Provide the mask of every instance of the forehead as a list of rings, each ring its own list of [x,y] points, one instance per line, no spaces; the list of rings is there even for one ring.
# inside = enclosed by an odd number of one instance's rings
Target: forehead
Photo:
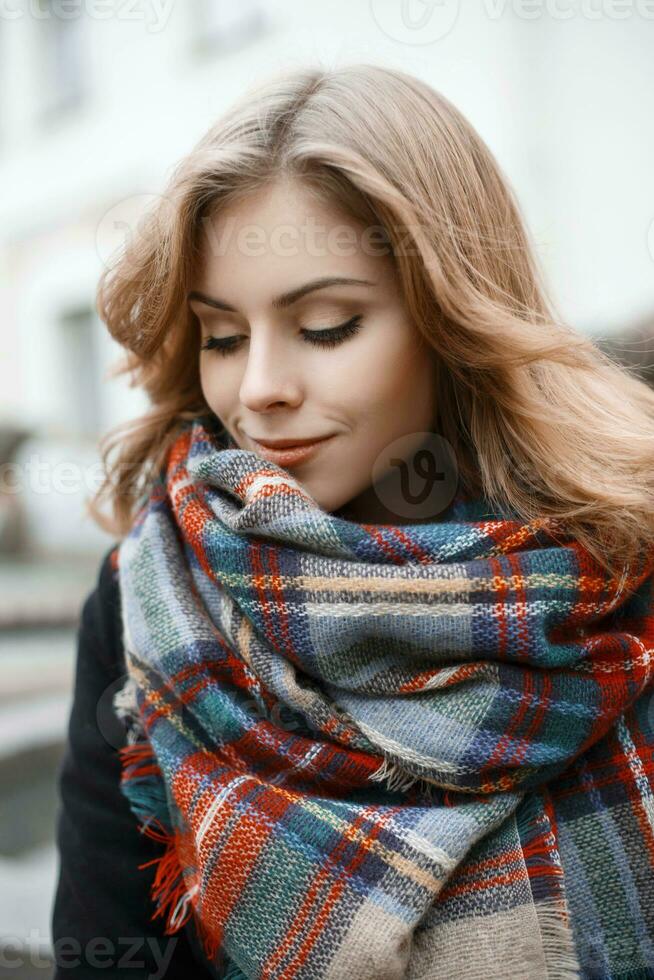
[[[275,295],[306,280],[323,276],[343,276],[388,282],[394,275],[394,267],[385,232],[381,226],[367,226],[335,207],[331,207],[302,185],[276,184],[251,193],[246,197],[216,209],[201,222],[198,259],[194,272],[192,289],[208,293],[220,287],[221,293],[260,290]]]

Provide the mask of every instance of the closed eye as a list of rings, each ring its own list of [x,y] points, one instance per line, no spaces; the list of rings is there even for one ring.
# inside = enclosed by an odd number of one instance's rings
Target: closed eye
[[[318,330],[302,329],[301,333],[306,342],[319,347],[333,347],[338,345],[353,336],[360,330],[362,315],[355,315],[349,320],[342,324],[335,327]],[[225,357],[238,348],[242,336],[236,335],[224,338],[208,336],[201,346],[201,350],[215,350]]]

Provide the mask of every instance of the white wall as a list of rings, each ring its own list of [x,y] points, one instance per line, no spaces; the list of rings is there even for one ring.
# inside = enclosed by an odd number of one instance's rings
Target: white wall
[[[370,0],[356,4],[337,0],[328,5],[266,0],[264,30],[231,47],[202,51],[194,39],[193,1],[150,0],[129,16],[135,5],[116,2],[112,16],[100,18],[92,0],[81,0],[89,96],[80,109],[43,122],[42,25],[29,13],[31,0],[13,0],[20,17],[0,17],[0,175],[0,236],[1,318],[0,419],[30,420],[46,437],[65,438],[67,388],[57,341],[57,317],[71,305],[94,303],[96,283],[107,259],[113,217],[123,209],[134,213],[163,188],[172,168],[247,84],[279,67],[319,63],[327,67],[359,60],[396,65],[425,78],[461,108],[488,143],[517,194],[561,314],[585,331],[615,330],[654,308],[653,257],[647,247],[647,233],[654,216],[654,129],[650,94],[654,89],[654,16],[645,16],[645,0],[557,0],[471,0],[430,4],[417,0]],[[120,380],[107,382],[99,369],[98,384],[103,429],[142,412],[146,400]],[[95,325],[103,370],[121,353],[99,322]]]

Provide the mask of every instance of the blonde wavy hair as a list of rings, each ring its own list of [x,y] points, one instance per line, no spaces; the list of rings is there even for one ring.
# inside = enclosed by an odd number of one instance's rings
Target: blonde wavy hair
[[[168,451],[185,420],[210,413],[199,381],[199,329],[185,298],[199,254],[202,219],[275,178],[295,178],[354,219],[384,229],[408,309],[422,335],[438,354],[439,430],[455,451],[463,486],[529,521],[540,520],[577,538],[608,571],[615,572],[654,539],[654,392],[589,339],[559,320],[546,294],[517,202],[491,151],[456,107],[426,83],[400,70],[365,63],[328,70],[310,67],[277,73],[247,91],[213,126],[176,168],[148,221],[98,282],[97,312],[127,354],[112,374],[131,373],[131,384],[143,387],[151,404],[145,416],[112,429],[99,441],[105,480],[86,508],[109,534],[126,535],[151,478],[165,463]],[[109,496],[113,516],[104,515],[99,504]]]

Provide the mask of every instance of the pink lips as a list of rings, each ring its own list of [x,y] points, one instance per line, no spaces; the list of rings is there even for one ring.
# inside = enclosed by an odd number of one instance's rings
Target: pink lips
[[[283,467],[289,467],[303,462],[313,456],[323,444],[330,440],[334,436],[327,436],[321,439],[313,441],[303,440],[293,444],[288,440],[274,440],[276,446],[264,445],[256,440],[252,439],[256,446],[257,453],[265,459]]]

